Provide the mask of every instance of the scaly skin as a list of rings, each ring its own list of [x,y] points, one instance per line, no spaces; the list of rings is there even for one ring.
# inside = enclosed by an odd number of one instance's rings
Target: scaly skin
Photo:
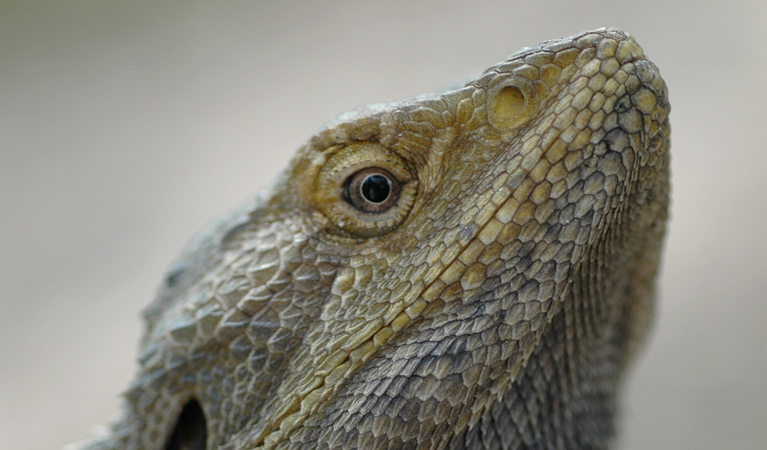
[[[616,391],[623,371],[647,325],[667,212],[669,188],[669,137],[667,89],[656,68],[630,36],[616,29],[601,29],[522,50],[458,90],[388,105],[375,105],[339,117],[305,143],[275,184],[233,215],[215,224],[191,243],[145,315],[148,326],[141,348],[140,370],[128,392],[124,414],[108,436],[90,446],[101,449],[446,448],[606,448],[611,442]],[[389,204],[368,201],[351,179],[366,167],[390,177]]]

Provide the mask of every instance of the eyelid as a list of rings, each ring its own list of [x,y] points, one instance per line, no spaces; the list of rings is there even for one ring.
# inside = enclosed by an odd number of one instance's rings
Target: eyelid
[[[331,223],[331,230],[339,234],[361,237],[373,237],[391,232],[407,217],[416,197],[418,182],[411,165],[403,158],[380,144],[372,142],[355,142],[337,149],[328,156],[317,174],[313,189],[311,193],[316,207]],[[346,193],[348,181],[356,174],[369,169],[382,170],[390,174],[392,181],[397,180],[399,187],[398,196],[389,208],[373,213],[361,210],[346,199],[350,196]]]

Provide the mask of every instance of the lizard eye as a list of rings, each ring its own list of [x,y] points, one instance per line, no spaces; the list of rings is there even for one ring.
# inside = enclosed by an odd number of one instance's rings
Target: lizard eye
[[[400,185],[394,176],[384,169],[378,168],[368,168],[360,171],[351,176],[346,182],[345,189],[345,200],[360,211],[373,214],[384,212],[393,206],[398,198],[400,190]]]
[[[340,148],[328,149],[329,156],[319,170],[312,194],[318,210],[330,220],[333,230],[342,235],[361,237],[371,237],[383,235],[393,230],[403,222],[415,201],[418,182],[413,168],[403,157],[376,143],[368,142],[355,142]]]

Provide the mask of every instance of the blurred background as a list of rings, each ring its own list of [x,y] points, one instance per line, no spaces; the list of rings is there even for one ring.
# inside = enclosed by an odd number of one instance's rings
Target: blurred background
[[[669,87],[672,107],[673,209],[659,291],[657,318],[649,342],[626,382],[619,441],[622,449],[767,449],[767,199],[767,150],[764,125],[767,83],[767,1],[704,1],[464,2],[426,1],[352,2],[148,2],[0,0],[0,442],[8,449],[48,449],[86,438],[118,413],[120,394],[134,373],[137,344],[142,328],[138,313],[150,301],[165,269],[191,235],[209,220],[233,208],[271,180],[305,139],[336,114],[366,103],[402,99],[433,90],[499,62],[521,47],[605,25],[630,31],[660,69]]]

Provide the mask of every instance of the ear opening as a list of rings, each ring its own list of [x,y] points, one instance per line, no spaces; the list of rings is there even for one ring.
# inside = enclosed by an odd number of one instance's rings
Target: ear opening
[[[205,450],[207,439],[207,427],[205,415],[197,400],[192,399],[185,405],[178,418],[172,434],[164,450]]]

